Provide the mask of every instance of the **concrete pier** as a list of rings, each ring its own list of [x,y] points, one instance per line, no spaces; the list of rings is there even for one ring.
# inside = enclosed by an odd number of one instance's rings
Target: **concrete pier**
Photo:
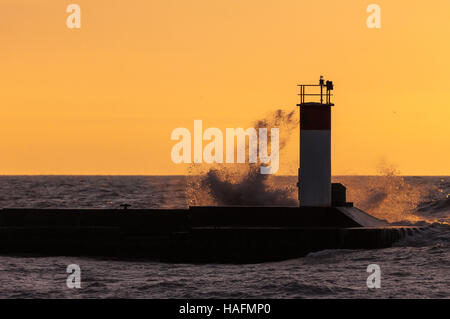
[[[421,231],[421,227],[390,227],[384,222],[374,218],[353,207],[302,208],[294,207],[193,207],[185,210],[139,210],[131,209],[123,210],[43,209],[0,209],[0,254],[39,255],[92,256],[130,259],[134,258],[177,262],[202,262],[243,263],[273,261],[300,257],[314,251],[339,248],[352,249],[371,249],[387,247],[402,237]]]

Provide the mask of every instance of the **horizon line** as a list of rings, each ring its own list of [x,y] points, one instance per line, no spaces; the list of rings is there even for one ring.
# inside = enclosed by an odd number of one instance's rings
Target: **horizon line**
[[[148,176],[149,177],[177,177],[196,176],[200,176],[204,174],[140,174],[0,174],[0,177],[4,177],[35,176],[83,176],[92,177],[109,176],[138,177]],[[365,177],[385,177],[389,176],[408,177],[450,177],[450,175],[442,174],[443,175],[425,174],[415,174],[411,175],[405,174],[391,174],[393,175],[385,174],[336,174],[331,176],[334,177],[356,176]],[[278,174],[269,175],[269,176],[286,177],[298,177],[298,175]]]

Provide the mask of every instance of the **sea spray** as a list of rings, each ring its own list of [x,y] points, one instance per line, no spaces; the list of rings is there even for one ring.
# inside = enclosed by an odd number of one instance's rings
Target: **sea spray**
[[[296,199],[296,189],[295,185],[291,185],[284,187],[280,187],[273,183],[273,176],[260,174],[260,169],[263,164],[259,161],[256,163],[249,163],[247,160],[246,163],[236,164],[218,164],[205,166],[196,164],[191,165],[190,170],[190,175],[188,179],[187,196],[188,205],[192,206],[197,205],[218,205],[275,206],[297,206],[298,202]],[[278,109],[265,118],[255,121],[253,126],[257,129],[262,128],[279,128],[280,132],[279,141],[279,151],[281,154],[292,134],[298,126],[298,114],[295,109],[290,111]],[[268,145],[271,145],[270,140],[271,136],[268,134]]]
[[[343,176],[333,177],[333,182],[339,182],[343,184],[347,187],[347,200],[353,202],[355,206],[378,218],[386,220],[390,222],[404,222],[408,223],[422,221],[425,219],[417,214],[417,209],[419,205],[425,197],[432,193],[436,193],[435,186],[427,186],[408,182],[405,177],[400,176],[400,171],[393,165],[383,161],[378,165],[378,176],[367,176],[363,178],[356,176]],[[426,219],[431,222],[438,221],[433,219]]]

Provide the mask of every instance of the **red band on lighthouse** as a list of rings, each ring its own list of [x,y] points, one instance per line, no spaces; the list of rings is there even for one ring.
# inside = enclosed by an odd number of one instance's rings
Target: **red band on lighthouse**
[[[331,107],[330,105],[314,103],[304,103],[300,108],[300,130],[331,130]]]

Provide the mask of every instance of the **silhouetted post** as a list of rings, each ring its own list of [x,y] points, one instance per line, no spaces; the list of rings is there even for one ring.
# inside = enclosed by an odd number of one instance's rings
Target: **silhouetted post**
[[[327,81],[325,85],[322,75],[318,85],[314,85],[300,84],[300,104],[296,105],[300,107],[300,165],[298,175],[299,198],[300,206],[318,206],[322,207],[331,206],[331,108],[334,104],[331,103],[331,90],[333,90],[333,82]],[[320,86],[320,93],[305,93],[308,87],[316,88]],[[314,102],[308,101],[308,98],[314,101],[314,96],[320,96],[320,102]],[[326,88],[325,99],[325,104],[324,101],[324,88]]]

